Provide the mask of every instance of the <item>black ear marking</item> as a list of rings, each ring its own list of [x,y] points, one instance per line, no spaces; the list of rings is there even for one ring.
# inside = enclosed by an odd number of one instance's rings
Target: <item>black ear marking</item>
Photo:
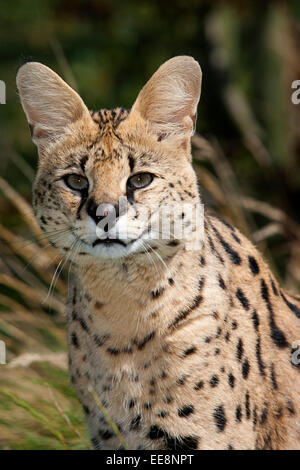
[[[21,55],[20,59],[19,60],[19,64],[17,68],[17,72],[18,72],[20,68],[26,64],[31,62],[35,62],[36,61],[32,56],[28,56],[26,57]]]
[[[197,115],[197,111],[192,117],[191,115],[191,119],[193,124],[193,134],[196,130]]]
[[[132,172],[134,168],[135,164],[135,162],[134,158],[130,155],[128,158],[130,170]]]
[[[163,140],[167,137],[167,133],[160,133],[158,136],[157,141],[159,142]]]
[[[28,125],[30,133],[31,139],[33,138],[33,130],[34,126],[32,124],[28,123]]]

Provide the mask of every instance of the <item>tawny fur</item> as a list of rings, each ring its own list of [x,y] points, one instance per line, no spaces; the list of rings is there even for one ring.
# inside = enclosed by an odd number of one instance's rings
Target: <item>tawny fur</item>
[[[156,176],[151,185],[135,192],[135,202],[147,206],[189,203],[196,206],[200,201],[195,174],[192,168],[190,142],[200,90],[201,78],[199,65],[192,58],[180,57],[165,63],[143,89],[130,113],[122,109],[89,113],[81,99],[56,74],[40,64],[28,64],[19,70],[18,83],[22,103],[39,149],[40,161],[34,189],[34,208],[37,219],[48,238],[59,251],[71,256],[73,278],[67,305],[67,323],[71,379],[84,409],[92,441],[97,449],[118,449],[121,445],[102,415],[89,390],[97,394],[131,449],[300,449],[300,369],[292,361],[292,343],[300,339],[300,298],[282,290],[255,247],[235,228],[206,213],[203,242],[196,250],[187,250],[185,240],[173,244],[168,240],[152,241],[151,259],[144,250],[137,250],[125,256],[104,259],[94,256],[92,249],[88,249],[91,239],[86,227],[91,223],[81,198],[63,184],[61,178],[66,172],[86,174],[90,182],[89,196],[98,204],[105,202],[117,203],[119,196],[126,196],[126,181],[133,172],[153,172]],[[72,228],[83,243],[72,250],[75,236],[62,231]],[[128,202],[128,221],[133,224],[134,214]]]

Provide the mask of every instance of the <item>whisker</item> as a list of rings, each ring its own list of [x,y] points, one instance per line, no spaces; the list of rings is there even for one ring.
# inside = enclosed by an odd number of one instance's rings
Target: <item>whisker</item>
[[[27,270],[29,266],[30,266],[37,256],[39,256],[41,253],[43,251],[52,245],[51,244],[50,241],[48,244],[43,247],[41,247],[37,253],[31,257],[27,264],[25,266],[23,270],[23,272]],[[52,241],[56,242],[60,240],[60,239],[64,237],[65,233],[61,233],[57,238]],[[53,259],[53,263],[54,265],[54,261]],[[48,266],[51,264],[50,262]]]
[[[58,279],[61,273],[71,254],[74,247],[79,240],[77,239],[75,239],[70,248],[70,251],[66,257],[65,255],[59,263],[52,278],[52,279],[48,292],[47,296],[43,303],[49,299],[54,290],[56,282]],[[62,263],[64,263],[63,264],[59,272],[59,269]]]
[[[68,271],[68,276],[67,280],[68,286],[68,293],[69,291],[70,273],[71,268],[74,261],[81,247],[82,243],[78,238],[79,243],[75,250],[75,247],[74,249],[74,253],[72,255],[71,260]]]
[[[168,273],[171,278],[172,276],[171,272],[169,268],[161,256],[154,250],[153,249],[149,243],[148,245],[149,247],[161,262],[163,266],[164,266]]]
[[[142,247],[145,249],[146,253],[147,256],[153,266],[155,267],[157,274],[159,274],[156,264],[154,260],[148,250],[146,243],[142,240],[141,239],[142,245]]]

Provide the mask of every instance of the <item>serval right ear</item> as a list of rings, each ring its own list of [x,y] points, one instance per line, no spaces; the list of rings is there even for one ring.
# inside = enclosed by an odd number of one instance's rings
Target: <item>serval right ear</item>
[[[63,135],[68,133],[68,129],[70,125],[80,119],[85,118],[92,122],[88,109],[78,94],[68,85],[54,72],[49,68],[42,64],[35,62],[28,62],[19,69],[17,76],[17,84],[23,108],[27,118],[31,133],[32,139],[37,146],[43,146],[51,141],[55,141]]]
[[[197,107],[200,96],[202,74],[199,64],[192,57],[186,56],[179,56],[171,59],[164,63],[153,75],[140,92],[132,108],[132,113],[138,112],[150,125],[150,128],[158,135],[159,141],[163,138],[171,138],[174,136],[190,137],[195,129]]]

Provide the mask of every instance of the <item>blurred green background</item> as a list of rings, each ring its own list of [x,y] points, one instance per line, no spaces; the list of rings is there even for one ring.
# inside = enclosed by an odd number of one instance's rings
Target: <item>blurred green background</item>
[[[291,102],[292,82],[300,78],[300,1],[201,1],[85,0],[33,0],[8,2],[0,0],[0,79],[5,81],[7,89],[7,104],[0,107],[0,338],[6,341],[8,365],[0,367],[0,448],[88,448],[81,410],[68,381],[66,366],[63,304],[67,285],[67,275],[63,273],[46,301],[49,284],[60,259],[45,245],[30,215],[31,185],[37,163],[36,150],[30,140],[26,122],[16,91],[15,77],[18,66],[27,60],[37,60],[51,67],[79,92],[90,109],[119,106],[130,107],[142,86],[160,64],[174,55],[185,54],[195,56],[203,70],[202,96],[198,111],[197,134],[193,141],[195,167],[204,201],[214,211],[240,227],[264,253],[276,275],[287,288],[297,291],[300,285],[300,107]]]

